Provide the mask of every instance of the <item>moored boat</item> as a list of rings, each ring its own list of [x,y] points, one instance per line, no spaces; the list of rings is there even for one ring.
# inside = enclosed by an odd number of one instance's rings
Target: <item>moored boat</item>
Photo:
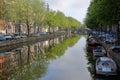
[[[99,57],[107,56],[106,55],[106,49],[105,51],[104,47],[100,46],[98,46],[94,48],[92,52],[93,54],[93,58],[96,59]]]
[[[96,60],[95,68],[96,74],[103,75],[117,75],[117,66],[115,62],[112,58],[106,57],[101,57]]]

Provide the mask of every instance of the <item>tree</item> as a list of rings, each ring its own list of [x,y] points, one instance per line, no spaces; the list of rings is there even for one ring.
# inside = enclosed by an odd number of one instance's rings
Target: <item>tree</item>
[[[38,27],[38,31],[40,26],[45,24],[44,20],[45,20],[46,13],[45,4],[42,0],[33,0],[31,4],[32,5],[33,15],[34,19],[33,17],[34,21],[34,26],[39,26]],[[35,27],[35,28],[36,28],[37,27]]]
[[[92,0],[90,5],[88,9],[87,15],[85,21],[86,25],[89,26],[93,26],[98,27],[100,25],[111,25],[117,23],[119,22],[115,20],[117,19],[118,20],[119,19],[120,21],[119,13],[120,15],[120,7],[119,6],[120,2],[117,0]]]

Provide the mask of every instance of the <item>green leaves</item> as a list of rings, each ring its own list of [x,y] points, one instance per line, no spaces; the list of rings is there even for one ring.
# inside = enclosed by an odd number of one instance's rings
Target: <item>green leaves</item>
[[[0,0],[0,18],[3,19],[4,19],[8,21],[12,21],[20,23],[26,23],[28,27],[26,28],[32,27],[34,27],[29,25],[33,24],[36,26],[36,25],[40,27],[42,25],[43,27],[43,25],[47,26],[46,25],[52,28],[54,28],[58,27],[62,29],[65,28],[65,29],[68,28],[72,28],[72,27],[76,28],[80,27],[81,23],[77,20],[71,17],[69,17],[65,16],[62,12],[58,11],[51,11],[53,10],[47,11],[46,7],[45,2],[44,0]],[[28,30],[30,30],[29,28]]]
[[[116,0],[92,0],[90,5],[88,9],[87,16],[85,20],[85,22],[87,26],[91,26],[96,27],[101,24],[104,25],[110,25],[114,24],[118,22],[117,20],[120,20],[120,17],[118,17],[120,13],[120,6],[119,8],[120,1]]]
[[[45,7],[45,3],[41,0],[32,0],[31,5],[31,7],[33,11],[33,16],[34,22],[41,25],[43,22],[45,18],[46,12]]]
[[[11,21],[15,21],[19,22],[20,21],[25,22],[26,20],[34,22],[34,21],[39,24],[39,22],[40,24],[42,20],[43,21],[45,14],[45,3],[41,0],[7,0],[3,1],[5,0],[0,0],[0,17],[1,15],[0,19],[1,17],[2,19],[3,13],[4,12],[5,19]]]
[[[66,28],[70,28],[74,27],[75,28],[80,27],[81,23],[80,25],[80,22],[75,19],[71,17],[66,17],[62,12],[58,11],[57,12],[55,11],[52,11],[48,12],[46,16],[47,16],[46,19],[47,26],[48,25],[52,27],[57,27]]]

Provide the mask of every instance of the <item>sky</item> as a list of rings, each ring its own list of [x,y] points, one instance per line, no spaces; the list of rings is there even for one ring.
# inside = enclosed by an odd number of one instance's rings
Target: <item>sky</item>
[[[89,8],[90,0],[47,0],[45,1],[49,4],[49,8],[56,11],[58,10],[62,12],[67,16],[70,16],[76,19],[82,23],[84,22],[84,19],[86,16],[88,6]]]

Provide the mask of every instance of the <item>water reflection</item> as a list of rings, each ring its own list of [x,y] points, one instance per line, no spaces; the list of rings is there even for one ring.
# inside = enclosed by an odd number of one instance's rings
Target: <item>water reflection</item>
[[[77,36],[75,37],[66,39],[62,37],[63,38],[57,38],[45,41],[39,42],[32,44],[26,45],[28,46],[23,46],[19,48],[11,50],[12,51],[0,53],[0,80],[120,80],[120,76],[119,75],[115,76],[99,76],[94,74],[94,66],[95,62],[92,58],[92,57],[91,53],[86,53],[86,38],[84,37],[79,38],[79,36]]]
[[[48,65],[50,61],[55,59],[58,58],[63,55],[65,51],[68,47],[68,46],[72,46],[77,41],[79,37],[78,36],[74,38],[63,39],[63,37],[53,39],[46,41],[39,42],[32,44],[26,45],[28,46],[23,46],[19,48],[11,50],[12,51],[0,53],[0,80],[37,80],[44,76],[46,72],[46,70],[48,67]],[[61,44],[58,43],[62,42],[61,43]]]
[[[88,65],[86,65],[88,61],[87,61],[85,57],[86,53],[85,46],[86,48],[85,44],[86,46],[86,40],[83,36],[75,45],[70,47],[66,49],[64,54],[60,57],[55,60],[50,61],[50,64],[48,65],[47,72],[44,77],[43,77],[39,80],[91,80],[91,78],[90,74],[87,69]]]

